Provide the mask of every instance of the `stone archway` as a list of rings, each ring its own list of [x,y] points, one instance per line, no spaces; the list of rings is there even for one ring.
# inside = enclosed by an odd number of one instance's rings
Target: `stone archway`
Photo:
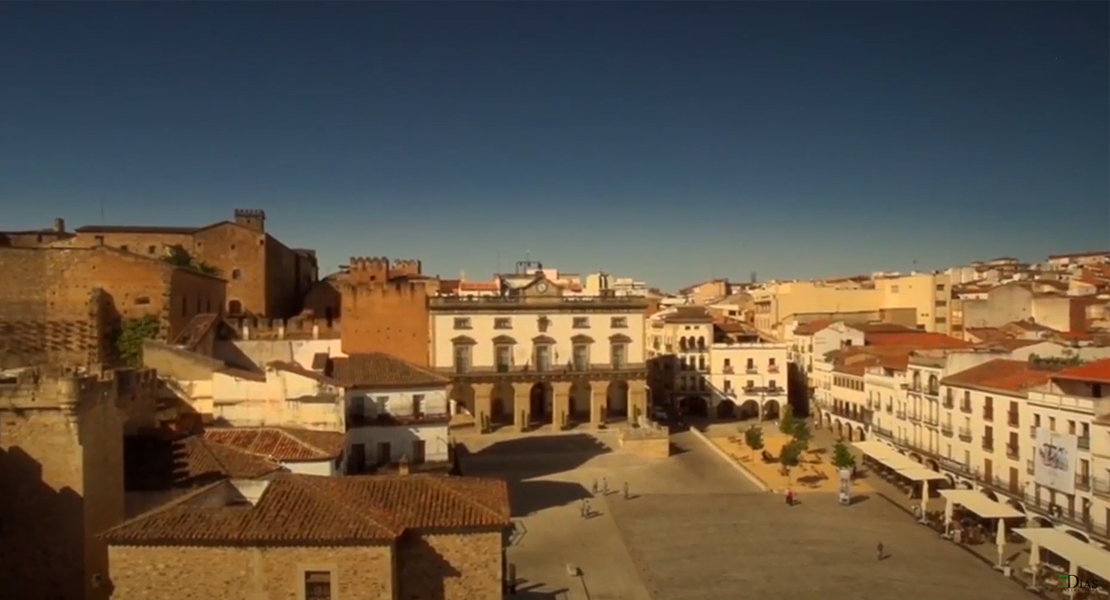
[[[620,417],[626,417],[628,413],[629,389],[628,383],[624,381],[611,381],[608,386],[607,393],[607,418]]]
[[[736,406],[734,402],[729,399],[722,399],[717,404],[715,413],[718,419],[729,420],[734,420],[737,415]]]
[[[451,387],[449,398],[453,403],[453,410],[455,415],[465,415],[474,416],[476,411],[475,406],[475,392],[472,386],[466,383],[454,383]]]
[[[857,441],[865,441],[865,432],[863,426],[856,426],[856,437]]]
[[[779,402],[773,399],[764,400],[763,409],[763,416],[764,420],[775,420],[779,418],[781,408]]]
[[[581,422],[588,422],[590,414],[592,388],[590,383],[586,381],[575,381],[571,386],[569,391],[568,406],[568,410],[571,420]]]
[[[987,497],[996,502],[998,501],[997,495],[993,491],[986,488],[980,488],[980,492]]]
[[[549,404],[551,396],[551,390],[550,385],[544,382],[538,382],[531,387],[529,394],[529,414],[530,424],[542,424],[550,422],[549,408]]]
[[[708,405],[705,399],[699,396],[685,396],[680,401],[680,409],[682,414],[697,417],[708,417]]]
[[[1024,514],[1027,512],[1024,507],[1020,502],[1015,499],[1011,498],[1007,498],[1005,503],[1012,507],[1016,510]]]
[[[738,410],[738,415],[741,420],[758,419],[759,415],[759,405],[757,401],[749,399],[744,401],[740,406]]]
[[[835,425],[836,431],[838,438],[842,439],[844,436],[843,426],[843,422],[839,420],[835,420]]]
[[[1069,535],[1079,540],[1089,544],[1091,541],[1089,537],[1085,534],[1070,528],[1063,528],[1063,531]]]
[[[850,424],[846,426],[848,438],[849,443],[855,441],[855,431],[854,427]]]
[[[1037,515],[1034,515],[1029,518],[1030,523],[1037,527],[1046,528],[1054,528],[1054,525],[1048,518]]]
[[[490,419],[492,423],[503,425],[514,423],[514,417],[516,404],[515,399],[515,391],[511,383],[507,382],[496,383],[491,391]]]
[[[929,458],[925,458],[924,465],[929,469],[935,471],[939,471],[939,467],[936,461]]]
[[[924,462],[923,461],[921,456],[915,453],[911,453],[908,455],[908,459],[909,458],[915,462],[920,463]]]

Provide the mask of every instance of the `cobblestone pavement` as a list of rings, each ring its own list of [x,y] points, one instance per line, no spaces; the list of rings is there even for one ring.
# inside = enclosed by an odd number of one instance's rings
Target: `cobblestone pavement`
[[[780,496],[761,492],[703,442],[688,432],[671,435],[678,455],[652,461],[614,450],[612,436],[566,436],[514,442],[508,438],[465,460],[464,469],[468,475],[497,475],[509,478],[517,530],[507,554],[521,581],[518,600],[733,600],[738,597],[801,600],[829,598],[830,592],[861,600],[944,594],[946,600],[1031,598],[1021,588],[920,525],[877,494],[848,508],[837,504],[835,494],[807,493],[799,506],[786,508]],[[879,563],[874,553],[881,539],[893,555]],[[595,516],[583,520],[579,515],[581,501],[588,498]],[[593,481],[608,483],[612,493],[592,495]],[[582,577],[568,575],[568,563],[581,570]],[[627,480],[632,498],[625,501],[621,488]]]

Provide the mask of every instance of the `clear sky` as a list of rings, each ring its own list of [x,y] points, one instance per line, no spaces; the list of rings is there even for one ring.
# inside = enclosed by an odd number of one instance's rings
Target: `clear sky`
[[[229,217],[234,207],[266,209],[269,230],[290,246],[317,248],[326,272],[355,254],[421,258],[428,272],[481,278],[530,255],[564,271],[606,270],[670,289],[713,276],[808,277],[943,266],[1002,255],[1038,260],[1048,253],[1110,248],[1110,4],[1057,2],[800,2],[126,3],[0,3],[0,229],[39,228],[61,215],[72,226],[100,223],[118,224],[204,224]]]

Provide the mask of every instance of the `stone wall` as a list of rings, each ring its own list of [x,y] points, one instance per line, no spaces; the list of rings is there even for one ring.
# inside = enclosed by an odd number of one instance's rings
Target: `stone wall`
[[[304,575],[306,571],[331,571],[333,598],[368,600],[392,600],[398,597],[394,588],[393,554],[390,546],[306,547],[261,548],[206,547],[112,546],[110,551],[113,597],[125,600],[304,600]]]
[[[502,535],[500,531],[476,534],[406,534],[398,545],[401,598],[457,600],[499,600],[502,596]]]
[[[0,383],[0,477],[4,491],[0,496],[0,523],[5,524],[0,546],[0,598],[56,598],[101,600],[107,597],[106,588],[94,586],[94,575],[107,576],[107,547],[94,535],[121,522],[124,517],[123,468],[123,426],[126,415],[118,406],[121,380],[46,370],[27,372],[17,380]]]
[[[351,280],[342,283],[342,326],[341,335],[343,352],[347,354],[375,352],[386,352],[420,366],[429,366],[430,330],[427,285],[422,282],[397,281],[385,282],[365,280],[374,275],[367,271],[356,276],[353,266]]]

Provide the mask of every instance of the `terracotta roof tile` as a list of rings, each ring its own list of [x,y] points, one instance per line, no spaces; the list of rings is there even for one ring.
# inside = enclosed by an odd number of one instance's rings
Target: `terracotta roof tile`
[[[364,389],[377,388],[428,386],[438,386],[447,384],[449,379],[397,357],[383,353],[366,353],[362,354],[352,354],[347,357],[332,358],[332,377],[346,387],[355,387]]]
[[[200,436],[195,435],[175,440],[169,440],[153,437],[138,437],[128,438],[125,444],[125,469],[127,490],[156,490],[197,486],[228,478],[253,479],[265,476],[281,469],[279,464],[258,455],[233,447],[209,441]]]
[[[674,312],[665,315],[661,318],[666,322],[689,322],[712,323],[713,319],[707,308],[703,306],[677,306]]]
[[[836,322],[833,320],[821,319],[800,324],[795,327],[794,334],[795,335],[805,336],[812,335]]]
[[[866,344],[877,345],[910,347],[918,349],[954,349],[969,348],[973,345],[968,342],[939,333],[927,332],[914,332],[910,333],[865,333]]]
[[[1049,371],[1037,370],[1027,361],[996,359],[944,378],[941,383],[949,386],[983,388],[1014,393],[1023,393],[1029,388],[1046,383],[1053,374]]]
[[[1104,383],[1110,383],[1110,359],[1103,359],[1061,371],[1054,374],[1053,378]]]
[[[335,460],[341,456],[345,447],[345,435],[341,432],[320,431],[292,428],[262,427],[211,428],[204,432],[204,439],[210,442],[230,447],[255,456],[281,462],[298,462]]]
[[[102,534],[102,538],[115,545],[171,545],[248,544],[262,546],[304,544],[343,544],[392,541],[409,529],[451,528],[503,528],[511,523],[507,485],[502,480],[426,475],[325,477],[284,473],[273,479],[255,504],[240,504],[222,507],[202,506],[201,500],[226,491],[231,483],[216,484],[121,524]]]

